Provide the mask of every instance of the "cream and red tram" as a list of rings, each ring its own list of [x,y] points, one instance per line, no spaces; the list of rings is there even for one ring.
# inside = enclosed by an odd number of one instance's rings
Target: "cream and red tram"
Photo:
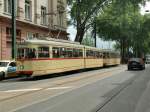
[[[99,67],[103,67],[103,51],[100,49],[92,47],[86,46],[85,47],[84,51],[85,55],[85,58],[84,56],[85,60],[85,68],[90,68]]]
[[[119,52],[117,52],[110,50],[103,50],[103,66],[107,66],[118,65],[120,64],[120,56]]]
[[[62,72],[75,70],[87,68],[98,67],[102,67],[103,65],[103,55],[102,50],[93,47],[89,47],[81,45],[77,43],[65,41],[60,42],[62,41],[48,40],[50,41],[44,40],[26,40],[25,42],[18,45],[18,49],[17,68],[17,73],[21,75],[32,76],[46,75],[47,74],[58,73]]]

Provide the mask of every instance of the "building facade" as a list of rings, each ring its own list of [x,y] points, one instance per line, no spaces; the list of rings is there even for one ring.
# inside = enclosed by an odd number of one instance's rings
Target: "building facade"
[[[67,28],[66,8],[67,6],[66,0],[16,0],[16,22],[17,26],[16,31],[16,36],[17,42],[19,42],[24,39],[42,38],[44,37],[51,38],[55,38],[68,40],[68,33],[66,32]],[[11,12],[12,14],[11,8],[12,0],[0,0],[0,59],[10,59],[11,57],[11,40],[12,42],[11,35]]]

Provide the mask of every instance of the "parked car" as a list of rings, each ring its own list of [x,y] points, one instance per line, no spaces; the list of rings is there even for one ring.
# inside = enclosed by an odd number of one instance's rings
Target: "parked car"
[[[146,55],[146,61],[145,59],[146,64],[150,64],[150,55]]]
[[[146,58],[146,64],[150,64],[150,58]]]
[[[141,69],[141,70],[145,69],[145,63],[143,59],[141,58],[130,58],[128,61],[127,67],[128,65],[128,70],[131,70],[135,68],[137,69]]]
[[[0,80],[2,80],[9,77],[13,77],[17,76],[16,71],[16,62],[15,61],[7,60],[0,60]]]

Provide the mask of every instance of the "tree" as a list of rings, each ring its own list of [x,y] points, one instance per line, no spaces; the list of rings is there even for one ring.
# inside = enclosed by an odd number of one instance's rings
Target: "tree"
[[[98,12],[99,14],[100,10],[100,9],[104,8],[103,7],[108,5],[109,4],[111,0],[68,0],[69,7],[70,5],[71,7],[71,12],[70,10],[71,19],[71,23],[75,26],[76,26],[77,33],[76,36],[75,41],[79,42],[81,43],[85,33],[92,25],[95,18]]]
[[[118,11],[122,10],[123,12],[124,10],[125,9],[121,7],[123,6],[123,7],[127,5],[128,5],[129,2],[133,4],[137,8],[139,3],[143,3],[144,4],[146,0],[68,0],[68,5],[69,5],[71,9],[70,13],[71,17],[71,22],[76,28],[77,32],[75,40],[76,41],[81,43],[85,33],[90,27],[92,27],[96,16],[101,13],[104,12],[103,9],[108,6],[115,1],[116,2],[116,6],[119,6],[120,7]]]
[[[105,13],[102,14],[98,16],[97,21],[98,32],[99,36],[106,40],[114,40],[118,43],[117,47],[120,46],[121,53],[122,57],[122,62],[123,62],[126,55],[130,51],[128,50],[133,49],[134,54],[137,56],[139,56],[144,50],[142,49],[146,49],[145,46],[147,45],[147,41],[145,42],[149,36],[148,33],[149,35],[148,27],[147,27],[143,24],[146,22],[148,22],[148,20],[140,14],[139,5],[133,4],[135,1],[130,0],[124,1],[123,5],[120,0],[116,0],[114,1],[113,1],[112,5],[105,9],[104,10]],[[137,4],[139,3],[137,2],[136,2]]]

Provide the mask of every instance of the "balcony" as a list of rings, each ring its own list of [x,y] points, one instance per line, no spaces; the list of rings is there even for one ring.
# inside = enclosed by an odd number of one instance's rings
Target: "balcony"
[[[11,35],[6,35],[6,41],[7,43],[11,43],[12,41]],[[16,36],[16,41],[17,43],[21,42],[21,37],[20,36]]]

